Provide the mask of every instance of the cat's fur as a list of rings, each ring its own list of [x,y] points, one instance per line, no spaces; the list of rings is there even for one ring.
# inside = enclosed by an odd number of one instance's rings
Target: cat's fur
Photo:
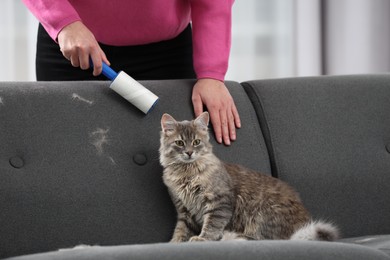
[[[162,129],[161,133],[160,162],[164,169],[163,180],[177,209],[178,219],[171,242],[241,239],[247,240],[276,239],[335,240],[338,236],[337,230],[333,225],[322,222],[313,222],[298,195],[290,186],[280,180],[234,164],[224,163],[213,154],[208,132],[209,114],[205,112],[194,120],[177,122],[171,115],[163,114],[161,121]]]

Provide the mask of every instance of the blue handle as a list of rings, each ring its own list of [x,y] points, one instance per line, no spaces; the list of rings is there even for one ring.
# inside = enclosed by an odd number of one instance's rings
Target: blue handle
[[[113,70],[113,69],[103,62],[102,65],[102,71],[103,75],[104,75],[109,79],[112,81],[117,77],[118,73]]]
[[[106,76],[106,77],[112,81],[117,77],[118,73],[114,71],[111,67],[109,67],[106,63],[102,62],[102,74]],[[90,58],[90,63],[93,68],[93,63],[91,59]]]

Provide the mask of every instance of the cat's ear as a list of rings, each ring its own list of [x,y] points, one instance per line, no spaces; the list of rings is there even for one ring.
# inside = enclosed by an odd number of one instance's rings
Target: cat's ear
[[[161,119],[161,126],[162,130],[164,133],[169,135],[171,133],[175,130],[177,125],[177,122],[171,115],[164,113]]]
[[[207,131],[207,129],[209,122],[209,114],[208,112],[204,112],[198,116],[194,121],[195,125],[199,126],[203,129]]]

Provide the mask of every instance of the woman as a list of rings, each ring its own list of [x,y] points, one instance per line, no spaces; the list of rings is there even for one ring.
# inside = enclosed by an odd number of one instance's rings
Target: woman
[[[234,0],[172,0],[168,1],[154,0],[118,0],[114,1],[96,0],[22,0],[41,23],[38,33],[36,64],[37,80],[88,80],[95,79],[88,70],[90,66],[90,58],[94,65],[92,74],[96,76],[101,75],[103,61],[117,70],[123,70],[137,80],[148,79],[161,79],[198,78],[193,88],[192,99],[195,116],[200,116],[205,105],[209,111],[217,142],[229,145],[236,137],[236,128],[241,127],[240,118],[233,100],[224,83],[224,78],[227,70],[231,41],[231,11]]]

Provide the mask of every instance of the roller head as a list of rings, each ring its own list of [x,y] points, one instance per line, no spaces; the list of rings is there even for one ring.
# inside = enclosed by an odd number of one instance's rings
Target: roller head
[[[110,88],[116,92],[146,114],[154,107],[158,100],[158,97],[135,80],[127,74],[125,72],[121,71],[111,83]]]

